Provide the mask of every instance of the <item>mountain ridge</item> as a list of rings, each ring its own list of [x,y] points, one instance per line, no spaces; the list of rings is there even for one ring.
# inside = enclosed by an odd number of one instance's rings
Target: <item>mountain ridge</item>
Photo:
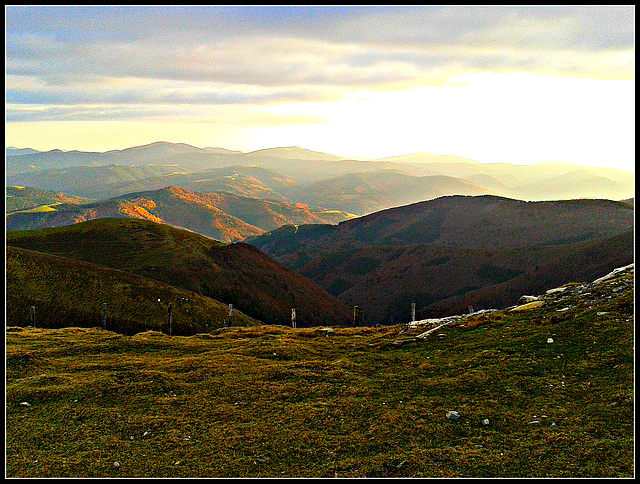
[[[508,197],[530,200],[583,198],[587,197],[625,199],[633,196],[635,180],[632,172],[604,167],[581,167],[575,164],[552,162],[527,165],[517,165],[506,163],[483,163],[453,155],[439,155],[420,153],[370,160],[355,160],[297,147],[268,148],[247,153],[219,148],[200,148],[184,143],[155,142],[145,145],[106,152],[90,152],[54,150],[6,157],[6,173],[9,184],[66,191],[70,194],[98,198],[95,193],[73,193],[66,187],[50,182],[58,176],[55,172],[41,173],[48,169],[66,170],[71,167],[101,167],[109,165],[121,165],[130,171],[135,164],[154,172],[147,177],[169,174],[176,171],[195,172],[235,165],[255,165],[277,172],[303,186],[325,181],[344,175],[384,169],[398,169],[412,176],[446,175],[478,183],[483,178],[490,182],[485,191]],[[577,166],[581,170],[573,179],[561,177],[568,172],[575,171]],[[95,185],[88,173],[80,176]],[[104,199],[116,195],[105,193]],[[104,186],[95,191],[104,193]],[[295,203],[302,200],[287,200]],[[554,191],[549,189],[555,183]]]
[[[336,226],[286,226],[248,241],[274,258],[313,280],[348,304],[368,308],[371,322],[385,324],[399,320],[413,301],[421,311],[441,314],[452,311],[475,292],[487,287],[487,293],[477,292],[476,304],[490,304],[500,292],[502,300],[512,296],[512,288],[498,286],[547,264],[544,278],[554,271],[564,279],[552,279],[557,283],[570,279],[578,266],[570,261],[583,260],[586,267],[597,269],[598,260],[607,260],[608,267],[615,263],[622,265],[633,259],[633,208],[626,203],[607,200],[583,200],[544,202],[528,202],[487,195],[472,197],[452,196],[385,210],[340,223]],[[547,263],[561,263],[563,257],[572,270]],[[626,238],[610,240],[626,233]],[[611,249],[600,253],[608,243]],[[594,255],[583,258],[590,250]],[[435,304],[448,299],[447,304]],[[613,251],[617,258],[610,258]]]

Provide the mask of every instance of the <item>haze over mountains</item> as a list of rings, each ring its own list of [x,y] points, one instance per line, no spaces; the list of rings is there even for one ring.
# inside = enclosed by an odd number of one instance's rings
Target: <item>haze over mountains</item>
[[[634,174],[620,169],[585,167],[568,163],[542,163],[534,165],[514,165],[503,163],[483,163],[450,155],[437,155],[421,153],[367,161],[346,159],[330,154],[311,151],[296,147],[273,148],[246,153],[218,148],[199,148],[184,144],[157,142],[142,146],[104,152],[88,152],[55,150],[43,152],[7,148],[6,166],[7,184],[55,190],[73,195],[102,200],[129,193],[174,185],[200,192],[225,191],[258,198],[316,205],[321,201],[329,205],[323,207],[363,215],[382,209],[446,195],[465,194],[491,194],[524,200],[548,200],[582,198],[626,199],[634,196]]]

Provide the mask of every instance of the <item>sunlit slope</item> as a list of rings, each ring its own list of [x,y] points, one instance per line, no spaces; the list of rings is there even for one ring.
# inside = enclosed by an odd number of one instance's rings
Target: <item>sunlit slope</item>
[[[31,231],[7,231],[7,245],[63,256],[127,271],[195,292],[234,306],[248,315],[269,324],[291,324],[291,308],[297,308],[297,323],[302,326],[325,324],[349,324],[350,313],[341,302],[314,283],[273,260],[252,246],[242,243],[226,245],[196,233],[145,220],[118,218],[109,218],[89,221],[69,226]]]
[[[68,225],[92,219],[111,217],[126,217],[143,219],[189,229],[224,242],[232,242],[241,241],[248,237],[256,236],[287,224],[333,223],[347,219],[352,216],[343,212],[314,209],[304,204],[296,204],[244,197],[228,193],[201,193],[174,186],[169,186],[161,189],[127,194],[109,200],[80,205],[60,205],[48,212],[10,214],[6,219],[7,230],[35,229]]]
[[[44,190],[32,187],[16,186],[6,186],[5,209],[6,213],[28,210],[36,210],[53,205],[58,206],[65,203],[75,204],[86,203],[90,202],[90,200],[74,196],[70,196],[51,190]]]
[[[286,224],[335,223],[348,219],[351,215],[344,212],[315,209],[305,205],[243,197],[229,193],[201,193],[170,185],[161,189],[127,194],[113,199],[81,205],[59,205],[47,212],[9,214],[6,219],[7,230],[29,230],[67,225],[99,218],[114,217],[124,217],[137,218],[171,225],[188,229],[224,242],[236,242],[258,235]]]

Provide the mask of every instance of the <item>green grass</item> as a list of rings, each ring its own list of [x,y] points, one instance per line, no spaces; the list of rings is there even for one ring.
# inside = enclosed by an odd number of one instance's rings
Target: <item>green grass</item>
[[[56,211],[56,206],[62,205],[62,202],[57,202],[50,204],[42,205],[32,208],[24,210],[19,210],[12,212],[15,213],[35,213],[52,212]]]
[[[392,341],[421,333],[421,328],[398,335],[401,326],[374,328],[336,328],[331,336],[318,328],[298,329],[276,326],[227,328],[187,337],[170,337],[154,331],[126,336],[96,329],[79,328],[49,329],[7,327],[7,428],[6,471],[8,477],[630,477],[634,475],[633,327],[633,290],[592,308],[584,305],[559,314],[554,307],[516,313],[501,312],[469,318],[461,325],[444,327],[424,341],[395,346]],[[446,419],[448,409],[461,413],[458,421]]]
[[[6,273],[6,324],[12,326],[31,326],[30,307],[36,306],[36,327],[57,328],[73,326],[90,327],[102,327],[103,304],[107,304],[107,329],[129,335],[148,330],[162,331],[176,335],[189,335],[225,326],[228,320],[228,305],[204,296],[130,273],[43,253],[7,246]],[[232,324],[238,326],[261,324],[235,308]],[[170,302],[172,306],[172,324],[168,326],[167,308]]]

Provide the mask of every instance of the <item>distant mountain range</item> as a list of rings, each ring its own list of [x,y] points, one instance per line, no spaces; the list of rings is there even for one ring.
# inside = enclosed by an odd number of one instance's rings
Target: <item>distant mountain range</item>
[[[574,281],[576,277],[597,278],[601,272],[633,262],[633,207],[626,203],[606,200],[583,200],[544,202],[525,202],[493,196],[452,196],[381,211],[332,226],[287,226],[248,241],[267,254],[313,280],[349,305],[359,305],[367,312],[370,323],[406,322],[410,303],[415,302],[422,318],[454,314],[472,303],[476,309],[514,304],[513,298],[530,291]],[[517,290],[512,286],[517,280]]]
[[[367,161],[348,159],[295,147],[272,148],[245,153],[218,148],[199,148],[179,143],[157,142],[142,146],[104,152],[90,152],[54,150],[42,152],[29,149],[7,149],[6,170],[8,184],[54,190],[78,196],[103,200],[128,193],[174,185],[200,192],[225,191],[245,196],[313,205],[364,215],[379,210],[447,195],[466,194],[491,194],[523,200],[550,200],[584,198],[626,199],[634,196],[635,179],[633,173],[618,169],[585,167],[569,163],[541,163],[533,165],[514,165],[506,163],[483,163],[455,156],[418,153]]]

